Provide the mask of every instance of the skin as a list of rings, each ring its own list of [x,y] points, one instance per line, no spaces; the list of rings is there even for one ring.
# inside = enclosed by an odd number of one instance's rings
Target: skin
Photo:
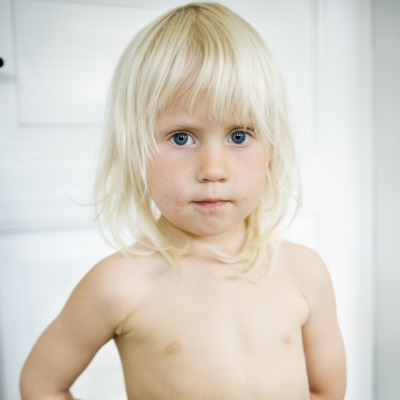
[[[160,254],[127,258],[117,253],[100,262],[80,282],[60,314],[41,336],[27,360],[21,376],[22,399],[72,399],[69,388],[103,344],[114,338],[120,353],[125,377],[128,400],[226,399],[335,400],[343,399],[345,388],[345,361],[343,343],[338,326],[333,289],[326,267],[317,254],[304,247],[284,242],[280,245],[275,269],[268,279],[256,282],[236,278],[247,267],[244,263],[224,264],[217,260],[212,249],[233,253],[237,252],[243,241],[245,230],[244,220],[258,202],[262,192],[271,150],[265,147],[253,132],[225,122],[217,122],[206,118],[201,109],[192,117],[185,113],[181,104],[177,103],[157,118],[157,151],[148,168],[151,195],[163,214],[159,224],[165,235],[174,243],[189,243],[189,251],[180,261],[180,273],[174,272]],[[236,143],[237,138],[245,139],[243,143]]]

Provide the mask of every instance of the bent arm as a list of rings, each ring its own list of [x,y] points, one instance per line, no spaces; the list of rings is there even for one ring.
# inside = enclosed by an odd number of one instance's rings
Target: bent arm
[[[308,319],[303,327],[303,342],[309,382],[311,400],[343,400],[346,387],[346,369],[344,345],[338,325],[334,292],[328,272],[322,260],[312,252],[308,265],[303,283],[304,294],[309,305],[310,310]]]
[[[83,353],[77,353],[72,339],[63,328],[62,314],[45,330],[35,345],[26,361],[21,374],[20,385],[21,395],[23,400],[49,399],[60,400],[72,400],[73,398],[69,390],[70,387],[76,378],[91,360],[90,356],[86,355],[87,361],[85,362],[81,357],[87,352],[86,348]]]
[[[20,384],[21,395],[23,400],[36,400],[40,399],[69,400],[73,398],[69,390],[73,383],[90,362],[98,350],[102,346],[114,336],[115,327],[119,317],[119,313],[114,303],[112,290],[102,267],[95,267],[79,284],[74,291],[60,314],[43,333],[35,345],[24,365],[21,375]]]

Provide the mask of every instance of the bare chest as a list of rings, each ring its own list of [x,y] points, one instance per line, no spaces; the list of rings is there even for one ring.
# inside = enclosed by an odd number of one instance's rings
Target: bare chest
[[[171,399],[191,398],[230,399],[248,398],[257,399],[275,398],[286,399],[306,399],[308,395],[307,381],[302,344],[301,328],[307,316],[307,304],[294,285],[288,281],[277,279],[264,284],[258,284],[237,280],[194,282],[177,279],[172,279],[160,283],[127,322],[127,333],[116,340],[121,355],[128,392],[132,390],[132,398]]]

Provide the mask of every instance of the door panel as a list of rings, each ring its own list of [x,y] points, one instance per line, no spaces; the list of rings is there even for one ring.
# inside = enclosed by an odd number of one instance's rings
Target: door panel
[[[0,398],[18,399],[17,382],[22,362],[39,334],[60,310],[73,287],[90,267],[111,251],[100,239],[91,220],[92,216],[89,204],[106,90],[116,61],[131,37],[144,25],[162,12],[183,2],[178,1],[90,0],[57,1],[35,0],[3,0],[0,4],[0,38],[6,64],[0,71],[0,248],[3,258],[0,274],[1,368],[2,377]],[[304,183],[304,203],[298,218],[288,233],[288,238],[315,248],[327,262],[336,290],[340,320],[347,349],[349,379],[348,400],[372,399],[371,379],[372,363],[372,337],[371,172],[371,152],[372,134],[370,108],[371,104],[370,4],[359,0],[247,0],[224,1],[253,24],[265,37],[282,67],[292,105],[296,140],[300,154]],[[75,396],[87,399],[125,399],[118,356],[113,344],[108,344],[98,355],[74,386]]]

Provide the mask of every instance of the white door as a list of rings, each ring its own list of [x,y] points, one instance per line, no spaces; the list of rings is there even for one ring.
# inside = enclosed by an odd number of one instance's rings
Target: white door
[[[115,62],[129,40],[137,30],[163,11],[183,2],[154,0],[58,0],[0,0],[0,57],[6,62],[0,70],[0,247],[1,260],[0,281],[1,364],[0,398],[18,400],[18,375],[27,353],[40,333],[59,311],[76,283],[93,264],[111,251],[101,240],[92,223],[90,207],[79,205],[90,201],[94,157],[100,130],[105,92]],[[225,2],[256,26],[264,36],[277,56],[286,77],[294,111],[297,142],[301,153],[305,190],[304,206],[288,237],[317,249],[329,266],[337,295],[338,309],[348,357],[348,400],[372,399],[372,346],[371,167],[371,114],[370,4],[361,0],[231,0]],[[99,354],[75,385],[74,396],[86,399],[124,399],[123,379],[116,350],[111,342]]]

